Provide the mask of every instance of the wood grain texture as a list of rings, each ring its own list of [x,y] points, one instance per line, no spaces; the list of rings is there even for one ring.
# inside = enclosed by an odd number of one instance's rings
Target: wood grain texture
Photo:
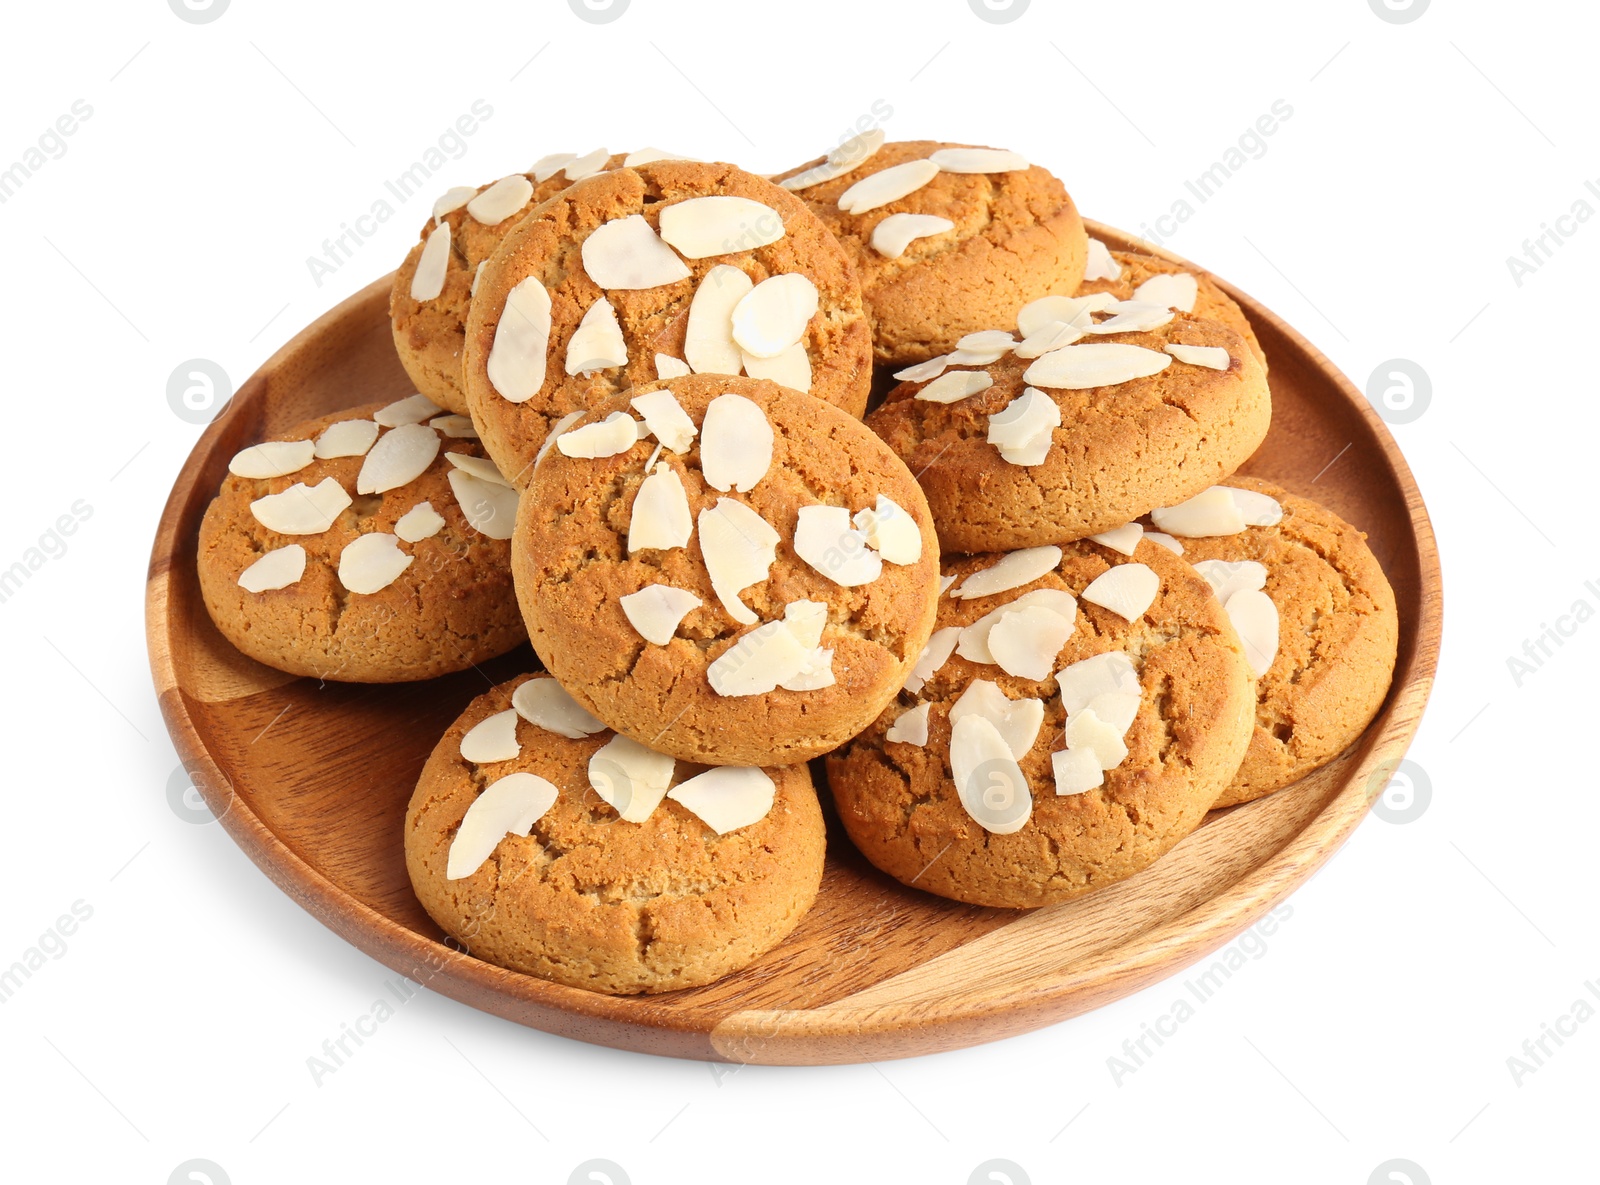
[[[526,646],[477,670],[414,685],[352,686],[292,678],[243,658],[219,636],[201,605],[194,568],[197,527],[234,451],[313,415],[413,391],[394,356],[386,312],[387,276],[315,321],[263,365],[204,433],[176,481],[159,526],[148,577],[147,630],[154,682],[169,730],[197,786],[241,848],[297,902],[360,949],[430,988],[511,1020],[586,1041],[655,1053],[726,1061],[795,1064],[846,1062],[921,1054],[1011,1036],[1084,1012],[1173,974],[1235,938],[1320,866],[1357,826],[1416,731],[1437,663],[1442,604],[1437,551],[1423,500],[1394,442],[1360,393],[1318,352],[1271,312],[1225,284],[1249,315],[1270,360],[1274,410],[1272,432],[1245,470],[1317,499],[1365,530],[1396,591],[1402,631],[1395,682],[1384,708],[1365,735],[1334,763],[1275,796],[1214,814],[1166,857],[1136,877],[1080,901],[1024,913],[960,905],[902,887],[864,862],[831,818],[828,864],[817,905],[787,940],[751,967],[711,985],[654,997],[613,998],[555,985],[484,963],[450,946],[413,898],[406,876],[399,833],[405,805],[431,745],[474,694],[535,664]],[[1160,252],[1110,228],[1089,224],[1110,245]]]

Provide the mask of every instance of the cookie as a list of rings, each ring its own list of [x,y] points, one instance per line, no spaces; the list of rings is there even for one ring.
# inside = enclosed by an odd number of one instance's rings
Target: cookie
[[[855,137],[825,157],[777,176],[777,183],[795,191],[839,239],[855,264],[873,322],[875,359],[880,364],[899,365],[946,352],[966,333],[1011,323],[1022,305],[1053,292],[1074,293],[1083,275],[1088,241],[1080,216],[1060,180],[1013,152],[924,141],[884,143],[881,130]]]
[[[945,564],[954,585],[941,600],[936,630],[903,693],[866,731],[826,760],[827,781],[848,836],[874,865],[908,885],[971,904],[1024,909],[1064,901],[1117,882],[1148,866],[1196,827],[1238,769],[1253,727],[1254,683],[1240,643],[1209,587],[1189,566],[1153,542],[1139,541],[1130,557],[1097,543],[1082,541],[1064,546],[959,558]]]
[[[938,550],[926,503],[909,471],[861,422],[813,398],[770,382],[706,374],[647,384],[599,405],[557,436],[523,495],[513,546],[515,582],[532,643],[546,666],[587,709],[623,734],[677,758],[710,764],[787,765],[819,756],[861,731],[897,693],[932,629],[938,585]]]
[[[1051,297],[1026,307],[1019,318],[1020,343],[1009,332],[992,331],[966,338],[969,348],[896,373],[904,380],[867,421],[920,478],[946,551],[974,552],[1068,542],[1123,525],[1156,507],[1184,500],[1233,472],[1261,444],[1270,423],[1270,394],[1262,365],[1246,341],[1230,327],[1145,304],[1115,306],[1111,296]]]
[[[478,696],[442,738],[424,767],[406,815],[404,841],[407,871],[418,898],[431,917],[476,958],[572,987],[614,994],[655,993],[707,983],[748,964],[782,941],[811,906],[821,880],[825,842],[824,823],[807,768],[705,770],[653,754],[593,722],[547,677],[521,677]]]
[[[1385,700],[1396,660],[1399,627],[1394,593],[1362,533],[1322,506],[1259,479],[1235,475],[1224,488],[1232,497],[1209,492],[1187,506],[1157,511],[1155,525],[1178,537],[1184,556],[1212,582],[1244,640],[1247,656],[1259,672],[1255,729],[1244,763],[1217,806],[1251,801],[1294,782],[1333,759],[1363,733]]]
[[[515,515],[515,496],[484,455],[469,421],[416,396],[391,404],[370,404],[319,417],[239,453],[200,525],[197,563],[202,598],[222,635],[249,657],[293,674],[345,682],[382,683],[424,679],[459,670],[506,652],[526,638],[512,587],[509,538]]]
[[[871,384],[870,331],[853,269],[839,244],[798,199],[766,181],[726,164],[664,161],[594,175],[568,188],[524,219],[489,260],[469,314],[463,379],[469,405],[491,455],[520,489],[548,432],[559,422],[631,387],[683,373],[747,374],[806,391],[859,417]]]

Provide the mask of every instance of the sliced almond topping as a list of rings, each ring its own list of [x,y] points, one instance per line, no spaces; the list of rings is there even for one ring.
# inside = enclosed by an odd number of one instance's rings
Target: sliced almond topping
[[[547,356],[551,326],[551,302],[548,292],[537,277],[529,276],[516,284],[509,294],[496,329],[487,364],[487,376],[497,392],[511,403],[523,403],[533,397],[544,385],[547,368]]]
[[[1074,632],[1075,623],[1052,610],[1041,606],[1029,606],[1002,615],[989,632],[986,644],[996,663],[1008,674],[1036,681],[1047,679],[1053,670],[1055,658]]]
[[[992,721],[981,715],[971,714],[953,723],[950,745],[952,775],[961,804],[970,817],[986,830],[996,834],[1011,834],[1025,826],[1031,815],[1032,803],[1031,790],[1005,739]]]
[[[661,550],[686,547],[692,532],[693,522],[687,497],[678,473],[665,463],[659,463],[639,486],[632,508],[627,545],[630,556],[644,550],[655,549]]]
[[[623,167],[634,168],[641,165],[665,161],[694,161],[696,158],[651,147],[644,147],[626,155],[623,162]]]
[[[978,715],[990,721],[1004,739],[1012,756],[1018,761],[1030,751],[1042,726],[1044,705],[1041,700],[1030,698],[1011,700],[997,684],[989,680],[975,679],[950,709],[950,719],[953,725],[969,715]]]
[[[335,478],[327,477],[313,488],[299,482],[278,494],[262,496],[249,504],[252,515],[266,528],[280,534],[293,535],[319,534],[327,530],[353,500]]]
[[[569,339],[565,359],[565,372],[569,375],[588,374],[626,365],[628,360],[627,351],[618,317],[609,300],[602,296],[591,305]]]
[[[492,783],[467,809],[449,849],[446,874],[448,880],[458,880],[473,875],[492,854],[502,839],[508,835],[527,836],[535,822],[547,812],[559,796],[556,787],[544,778],[525,772],[508,774]]]
[[[849,173],[866,161],[881,148],[885,140],[885,132],[880,128],[873,128],[849,138],[829,152],[822,163],[777,184],[792,191],[804,189]]]
[[[1141,695],[1135,692],[1109,691],[1096,695],[1086,707],[1094,712],[1097,717],[1117,730],[1120,736],[1125,734],[1136,718],[1142,701]]]
[[[800,671],[782,682],[780,686],[786,690],[801,691],[819,690],[834,685],[836,681],[832,668],[833,649],[815,648],[810,651]]]
[[[916,695],[925,685],[944,665],[955,650],[961,631],[959,627],[947,627],[934,631],[904,684],[905,689]]]
[[[769,206],[751,199],[729,195],[713,195],[686,199],[660,208],[659,223],[660,237],[686,258],[697,259],[755,249],[783,239],[785,230],[781,216]]]
[[[827,623],[828,606],[820,602],[803,600],[791,602],[785,606],[784,624],[802,646],[808,648],[809,654],[800,672],[779,684],[785,689],[794,691],[815,690],[834,685],[835,681],[832,669],[833,650],[820,647],[821,635]]]
[[[357,478],[356,489],[357,494],[382,493],[413,481],[427,470],[439,453],[441,443],[438,434],[425,424],[413,423],[391,429],[380,438],[367,453]]]
[[[1058,546],[1048,545],[1040,547],[1012,551],[996,563],[969,575],[952,594],[956,599],[971,599],[1007,591],[1032,582],[1055,568],[1062,560],[1062,549]]]
[[[1000,359],[1008,351],[1003,349],[978,350],[958,349],[946,356],[949,364],[953,366],[986,366]]]
[[[364,455],[376,440],[380,430],[379,425],[371,420],[350,420],[333,423],[316,440],[314,456],[323,459]]]
[[[338,574],[341,584],[353,594],[374,594],[394,582],[413,562],[413,557],[399,550],[397,536],[386,533],[372,533],[359,536],[342,549],[338,564]]]
[[[812,656],[812,649],[804,645],[783,620],[765,622],[744,634],[707,667],[707,675],[710,685],[717,694],[726,697],[738,697],[771,693],[785,682],[801,674]]]
[[[1053,430],[1061,426],[1061,412],[1056,402],[1039,390],[1029,387],[1003,409],[989,417],[987,441],[997,447],[1003,459],[1012,464],[1023,466],[1039,465],[1044,461],[1053,442]]]
[[[956,224],[949,219],[933,215],[906,213],[895,213],[884,218],[874,227],[869,244],[875,251],[888,258],[901,258],[910,243],[915,240],[940,234],[953,230]]]
[[[922,536],[920,528],[911,515],[886,495],[879,494],[874,507],[861,510],[853,516],[852,521],[868,542],[886,561],[899,565],[914,564],[920,560],[922,553]]]
[[[919,747],[926,746],[929,733],[929,715],[931,704],[923,703],[899,715],[886,732],[884,739],[889,742],[902,743]]]
[[[462,470],[481,480],[510,487],[510,483],[490,459],[461,453],[447,452],[444,459],[455,468]]]
[[[482,277],[483,272],[488,260],[484,259],[479,261],[474,270],[473,278],[469,287],[469,297],[475,297]]]
[[[685,376],[693,372],[688,363],[673,356],[657,352],[654,358],[658,379],[666,380]]]
[[[1152,375],[1166,369],[1173,357],[1163,352],[1125,343],[1094,343],[1067,346],[1042,355],[1024,373],[1024,381],[1041,387],[1080,390],[1113,385]]]
[[[1160,589],[1160,578],[1154,571],[1142,563],[1125,563],[1114,566],[1091,582],[1081,594],[1082,599],[1105,608],[1131,622],[1139,620],[1153,603]]]
[[[683,454],[689,450],[697,433],[697,429],[672,392],[666,389],[642,393],[632,398],[629,403],[639,414],[650,431],[665,447],[678,454]]]
[[[625,412],[613,411],[605,420],[566,431],[556,439],[556,448],[565,456],[584,459],[600,459],[626,452],[639,441],[639,423]]]
[[[469,186],[457,186],[449,189],[436,200],[432,207],[432,215],[436,224],[447,215],[464,206],[476,196],[477,188]]]
[[[1226,536],[1242,532],[1247,525],[1244,515],[1229,488],[1214,486],[1175,506],[1154,509],[1151,513],[1152,521],[1164,532],[1184,538]]]
[[[550,732],[572,739],[579,739],[605,730],[606,726],[579,704],[553,677],[537,677],[520,684],[513,694],[512,705],[518,714],[531,723]]]
[[[941,574],[939,582],[939,596],[944,596],[959,577],[953,575],[946,576]]]
[[[1120,527],[1090,536],[1093,541],[1129,557],[1134,555],[1144,533],[1142,525],[1136,522],[1131,522]]]
[[[1014,351],[1022,359],[1034,359],[1052,351],[1074,343],[1084,336],[1086,330],[1069,322],[1055,321],[1048,324],[1031,336],[1018,343]]]
[[[415,543],[431,537],[439,532],[445,526],[445,519],[435,511],[430,502],[424,501],[419,503],[398,519],[395,525],[395,534],[402,540],[408,543]]]
[[[241,572],[236,583],[250,593],[259,593],[283,588],[298,582],[304,574],[306,559],[305,549],[300,544],[291,544],[268,551]]]
[[[1114,726],[1100,719],[1092,707],[1086,707],[1069,718],[1065,726],[1064,733],[1068,751],[1086,751],[1092,753],[1102,770],[1113,769],[1126,759],[1128,752],[1120,731]]]
[[[1113,257],[1103,241],[1091,237],[1088,241],[1088,253],[1084,281],[1103,280],[1115,281],[1120,278],[1122,269]]]
[[[1052,324],[1058,322],[1081,325],[1087,323],[1084,319],[1087,313],[1104,311],[1118,302],[1115,296],[1109,293],[1094,293],[1079,297],[1052,295],[1043,297],[1024,305],[1017,314],[1018,331],[1024,339],[1031,338]]]
[[[946,370],[949,364],[947,355],[942,355],[895,372],[892,377],[899,381],[922,382],[936,378]]]
[[[588,763],[587,772],[591,788],[627,822],[643,823],[650,817],[669,789],[675,766],[673,757],[655,752],[625,736],[617,735],[593,754]]]
[[[811,365],[809,355],[803,342],[797,342],[772,358],[762,359],[741,351],[742,364],[746,374],[753,378],[771,381],[794,390],[809,393],[812,379]]]
[[[410,297],[416,301],[429,301],[439,297],[445,281],[450,254],[451,230],[450,223],[440,222],[430,233],[419,256],[410,287]]]
[[[1077,603],[1072,594],[1064,590],[1045,588],[1026,593],[990,612],[970,625],[961,629],[957,653],[960,657],[982,664],[995,664],[999,661],[989,648],[989,639],[994,628],[1006,615],[1036,606],[1051,611],[1062,619],[1067,638],[1074,632],[1077,615]]]
[[[713,589],[725,610],[740,624],[755,624],[759,619],[739,598],[739,593],[752,585],[765,580],[775,557],[780,535],[749,506],[730,498],[720,498],[714,506],[701,510],[697,519],[700,546]]]
[[[729,393],[716,397],[707,406],[701,427],[700,458],[702,476],[708,485],[719,491],[749,492],[764,477],[771,465],[774,441],[773,429],[765,413],[760,406],[744,396]]]
[[[1187,345],[1176,343],[1168,343],[1165,347],[1165,351],[1181,362],[1221,371],[1227,370],[1231,362],[1230,356],[1225,348]]]
[[[1198,561],[1192,566],[1211,586],[1218,600],[1226,604],[1233,594],[1243,590],[1260,591],[1264,588],[1268,575],[1267,568],[1262,564],[1254,560],[1230,561],[1212,559]]]
[[[529,171],[533,175],[536,182],[541,183],[556,175],[568,164],[577,159],[577,154],[570,152],[561,152],[547,155],[536,161]]]
[[[478,439],[478,432],[468,416],[449,414],[429,420],[428,425],[445,437],[452,438]]]
[[[843,507],[811,505],[799,508],[793,543],[796,554],[816,570],[842,586],[851,587],[867,584],[878,578],[882,570],[882,558],[868,544],[865,535],[853,527],[849,510]]]
[[[295,441],[267,441],[246,448],[238,453],[230,460],[229,471],[236,476],[249,479],[266,479],[291,474],[305,467],[315,458],[316,445],[310,440]]]
[[[1269,527],[1277,525],[1283,517],[1283,507],[1275,498],[1258,492],[1235,487],[1224,486],[1239,509],[1247,526]]]
[[[1241,639],[1248,662],[1257,678],[1263,677],[1272,665],[1278,651],[1280,636],[1280,619],[1275,604],[1264,591],[1245,589],[1233,594],[1225,603],[1225,609],[1230,620]]]
[[[601,147],[581,156],[575,157],[562,167],[562,171],[570,182],[576,182],[604,171],[610,156],[608,149]]]
[[[584,416],[585,412],[581,409],[563,415],[550,426],[542,443],[536,455],[534,463],[535,468],[553,448],[556,440]]]
[[[960,350],[988,352],[998,351],[1002,354],[1012,349],[1016,343],[1014,335],[1004,330],[995,329],[978,331],[966,334],[958,340],[957,345]]]
[[[944,404],[949,404],[982,392],[993,385],[993,379],[984,371],[961,370],[943,373],[914,395],[915,400]]]
[[[960,174],[994,173],[1026,170],[1031,166],[1026,158],[1014,151],[985,148],[945,148],[935,152],[928,158],[943,171]]]
[[[478,532],[490,538],[501,540],[509,539],[513,533],[517,508],[517,492],[506,485],[484,481],[460,469],[450,469],[448,479],[453,494],[469,525]]]
[[[586,274],[601,288],[627,290],[647,289],[684,280],[692,275],[691,270],[659,237],[642,215],[637,214],[605,222],[588,235],[580,250]]]
[[[1119,651],[1108,651],[1069,665],[1056,673],[1055,678],[1065,714],[1068,718],[1088,707],[1100,696],[1110,693],[1129,695],[1138,698],[1141,693],[1137,672],[1127,655]]]
[[[1052,766],[1057,796],[1080,794],[1101,786],[1104,780],[1099,760],[1092,750],[1080,748],[1058,751],[1052,754]]]
[[[1173,312],[1161,305],[1122,301],[1111,308],[1114,315],[1105,321],[1084,326],[1085,333],[1099,335],[1150,331],[1170,323],[1174,318]]]
[[[1157,531],[1146,530],[1144,538],[1168,550],[1176,555],[1182,556],[1185,552],[1182,543],[1172,535]]]
[[[735,309],[754,287],[754,282],[742,269],[724,263],[709,269],[699,283],[691,303],[685,333],[684,355],[690,367],[697,373],[739,374],[742,366],[741,350],[733,337],[733,317]]]
[[[1182,272],[1157,274],[1146,280],[1135,289],[1131,297],[1132,301],[1150,303],[1184,312],[1192,312],[1198,296],[1198,282],[1194,275]]]
[[[668,645],[685,616],[703,604],[700,598],[684,590],[661,584],[651,584],[637,592],[623,596],[620,600],[624,613],[637,632],[646,640],[657,645]]]
[[[814,283],[804,274],[788,273],[770,277],[758,284],[735,305],[732,314],[732,338],[744,352],[762,358],[773,358],[801,340],[818,308],[818,294]]]
[[[478,222],[490,226],[496,225],[525,207],[533,194],[533,185],[524,174],[517,173],[501,178],[466,203],[467,213]]]
[[[759,768],[725,766],[713,768],[682,783],[668,792],[668,797],[682,805],[719,835],[758,823],[770,812],[775,798],[775,785],[771,777]]]
[[[442,413],[444,409],[422,394],[416,394],[388,405],[373,414],[372,420],[380,426],[393,428],[422,422]]]
[[[511,760],[520,755],[521,747],[517,738],[518,715],[514,709],[508,709],[485,718],[465,733],[460,743],[460,755],[463,760],[476,764],[482,764]]]
[[[899,200],[921,188],[940,173],[940,166],[931,160],[914,160],[895,165],[863,178],[845,190],[838,199],[838,208],[846,213],[858,215]]]

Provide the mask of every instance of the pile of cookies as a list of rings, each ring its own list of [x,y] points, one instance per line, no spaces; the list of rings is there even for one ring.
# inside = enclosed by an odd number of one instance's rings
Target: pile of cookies
[[[978,905],[1021,909],[1065,901],[1140,872],[1198,826],[1207,811],[1271,794],[1331,760],[1361,734],[1384,700],[1398,647],[1394,596],[1361,533],[1309,499],[1237,473],[1268,433],[1268,361],[1239,306],[1207,275],[1091,239],[1061,181],[1013,151],[918,141],[893,144],[872,131],[773,179],[659,152],[557,154],[489,185],[447,191],[393,280],[394,343],[417,393],[321,418],[239,453],[200,529],[199,582],[217,628],[245,654],[295,674],[359,682],[411,681],[463,669],[531,641],[539,666],[467,703],[423,768],[405,820],[404,851],[417,896],[438,924],[478,957],[567,985],[614,993],[656,992],[706,983],[755,960],[787,936],[817,896],[828,837],[817,794],[824,780],[844,834],[876,867],[916,890]]]

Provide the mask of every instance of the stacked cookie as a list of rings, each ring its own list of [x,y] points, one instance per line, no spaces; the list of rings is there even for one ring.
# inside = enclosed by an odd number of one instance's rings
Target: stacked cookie
[[[872,863],[902,883],[966,903],[1019,908],[1062,902],[1138,873],[1196,828],[1207,812],[1285,787],[1334,757],[1364,730],[1384,698],[1396,651],[1395,601],[1361,534],[1320,506],[1238,473],[1271,422],[1266,358],[1241,310],[1208,275],[1091,240],[1061,181],[1014,152],[864,134],[773,180],[660,152],[560,154],[485,187],[445,193],[396,278],[390,304],[396,344],[419,395],[318,420],[240,454],[201,530],[201,586],[220,630],[251,656],[294,672],[367,682],[430,677],[530,641],[542,668],[478,696],[433,750],[407,812],[404,845],[413,885],[431,917],[479,957],[574,987],[628,994],[700,985],[748,963],[785,938],[817,896],[826,837],[808,762],[819,758],[844,832]]]

